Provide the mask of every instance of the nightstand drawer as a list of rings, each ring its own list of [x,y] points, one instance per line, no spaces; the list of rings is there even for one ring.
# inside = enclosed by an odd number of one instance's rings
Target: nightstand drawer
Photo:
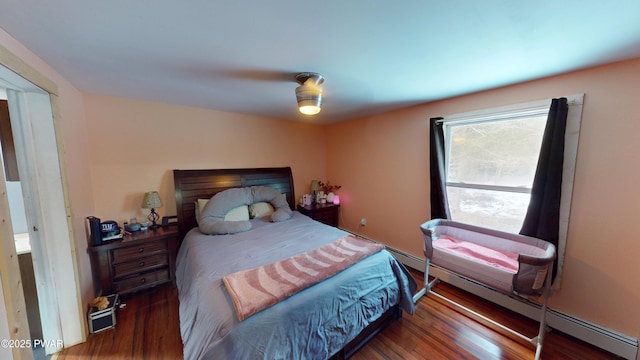
[[[113,277],[116,279],[124,277],[131,275],[138,274],[156,268],[162,267],[168,265],[168,261],[167,254],[160,254],[144,257],[138,258],[132,261],[116,264],[113,267]]]
[[[332,224],[334,223],[335,213],[333,210],[327,210],[323,211],[320,211],[313,213],[312,218],[320,222],[327,224]]]
[[[154,272],[147,273],[117,281],[114,281],[113,284],[114,291],[118,293],[124,293],[146,287],[150,287],[154,285],[168,281],[170,277],[169,269],[165,268]]]
[[[309,205],[305,206],[299,205],[297,206],[297,210],[301,213],[312,218],[313,219],[328,225],[336,227],[339,225],[339,214],[340,204],[317,204],[315,205]]]
[[[166,226],[125,235],[123,239],[90,247],[88,251],[90,256],[96,291],[105,294],[117,293],[123,295],[150,288],[163,283],[173,282],[175,278],[175,260],[178,249],[178,230],[176,226]]]
[[[150,242],[142,244],[136,246],[132,246],[115,249],[112,251],[113,257],[113,263],[117,263],[124,262],[154,254],[154,253],[165,252],[167,251],[167,246],[165,241],[158,241],[156,242]]]

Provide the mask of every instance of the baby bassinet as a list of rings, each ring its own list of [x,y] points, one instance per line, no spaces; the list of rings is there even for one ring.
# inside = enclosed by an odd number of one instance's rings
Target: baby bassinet
[[[550,293],[551,271],[556,254],[554,245],[541,239],[489,229],[448,220],[434,219],[421,225],[424,241],[424,252],[426,259],[424,288],[414,296],[414,302],[427,293],[432,293],[459,307],[464,307],[429,290],[438,282],[437,278],[429,283],[428,279],[430,263],[506,294],[515,294],[521,296],[543,296],[543,302],[540,323],[540,330],[537,337],[529,338],[466,308],[471,313],[535,345],[536,349],[536,359],[540,357],[545,328],[545,320],[547,299]]]

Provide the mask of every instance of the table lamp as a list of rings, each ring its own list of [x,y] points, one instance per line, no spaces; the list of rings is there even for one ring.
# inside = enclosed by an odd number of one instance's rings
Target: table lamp
[[[150,212],[148,216],[148,220],[152,222],[151,229],[154,229],[158,227],[157,223],[159,216],[155,211],[155,209],[160,207],[163,205],[159,195],[157,191],[151,191],[145,193],[143,201],[142,208],[146,209],[150,209]]]
[[[317,180],[312,180],[311,182],[310,189],[312,193],[312,203],[313,205],[317,204],[317,201],[316,194],[319,189],[319,181]]]

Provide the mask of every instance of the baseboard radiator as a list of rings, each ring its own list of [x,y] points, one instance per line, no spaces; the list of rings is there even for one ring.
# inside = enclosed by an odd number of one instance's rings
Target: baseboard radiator
[[[547,325],[552,328],[591,344],[616,355],[631,360],[640,360],[638,339],[553,309],[548,307],[547,314]],[[537,321],[540,317],[540,304],[515,296],[509,296],[494,290],[474,281],[457,275],[445,269],[431,265],[429,274],[437,277],[441,280],[508,309]],[[425,260],[399,250],[387,246],[387,250],[391,252],[398,260],[407,266],[422,272],[424,272]]]

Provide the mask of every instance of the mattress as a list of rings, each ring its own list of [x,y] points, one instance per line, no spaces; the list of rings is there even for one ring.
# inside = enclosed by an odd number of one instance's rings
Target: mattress
[[[276,223],[268,222],[267,218],[253,219],[251,231],[228,235],[204,235],[194,228],[186,235],[177,258],[176,278],[180,303],[180,324],[185,359],[288,359],[329,358],[355,337],[363,329],[390,308],[401,303],[405,311],[413,313],[412,297],[416,284],[405,268],[386,250],[371,255],[338,274],[242,321],[238,320],[231,300],[222,281],[224,275],[271,263],[321,246],[347,234],[342,230],[319,223],[295,211],[290,220]]]

